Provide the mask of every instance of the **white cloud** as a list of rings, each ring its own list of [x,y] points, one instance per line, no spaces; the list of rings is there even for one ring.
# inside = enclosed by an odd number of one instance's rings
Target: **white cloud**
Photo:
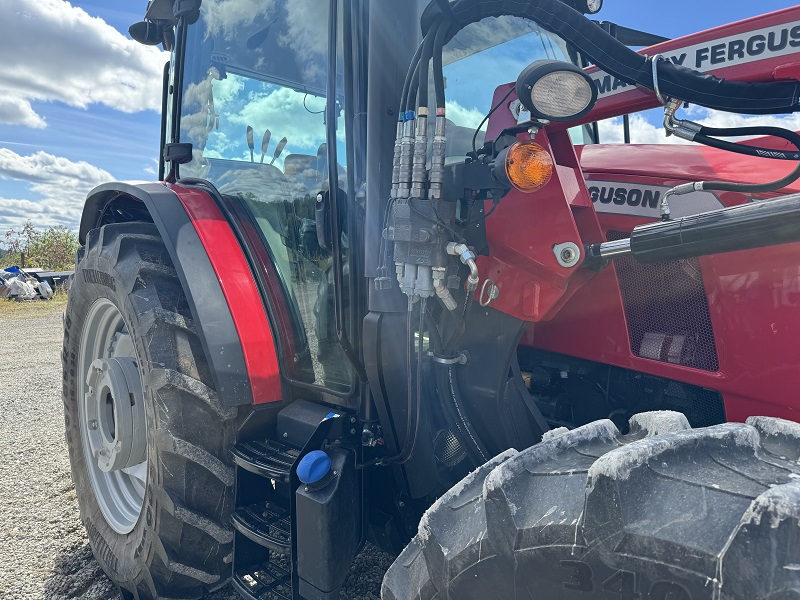
[[[674,137],[667,138],[662,127],[658,127],[654,125],[641,114],[634,114],[630,116],[631,134],[631,142],[637,144],[655,144],[678,143],[689,143]],[[600,140],[602,144],[620,144],[624,142],[623,123],[622,117],[599,122]]]
[[[0,148],[0,179],[11,179],[27,183],[32,192],[41,196],[41,200],[27,200],[0,198],[0,233],[12,227],[19,227],[29,219],[37,226],[64,225],[70,228],[77,228],[86,195],[95,186],[114,179],[110,173],[86,162],[74,162],[62,157],[55,156],[41,151],[24,157],[6,148]]]
[[[293,49],[298,60],[298,64],[302,65],[303,75],[306,81],[313,81],[321,78],[325,75],[324,60],[327,56],[327,24],[325,19],[319,18],[320,4],[319,0],[294,0],[286,4],[286,22],[287,30],[280,38],[280,43]]]
[[[276,0],[219,0],[215,2],[204,2],[201,6],[201,10],[207,29],[207,35],[222,36],[227,39],[241,33],[242,28],[250,26],[258,19],[259,22],[267,22],[272,15]]]
[[[474,130],[478,127],[485,117],[484,113],[474,108],[472,109],[465,108],[455,101],[447,101],[446,106],[447,118],[454,122],[456,125],[469,128]]]
[[[10,229],[20,230],[28,220],[37,228],[44,228],[60,225],[72,230],[77,229],[81,211],[68,210],[64,211],[59,207],[57,202],[51,200],[37,201],[4,198],[0,196],[0,245],[3,241],[2,235]]]
[[[167,55],[156,48],[144,46],[127,38],[101,19],[92,17],[83,10],[63,0],[17,0],[0,2],[0,21],[3,25],[0,37],[0,56],[15,58],[5,61],[0,72],[0,87],[5,98],[0,106],[0,123],[44,127],[44,121],[31,107],[30,101],[59,101],[82,109],[97,102],[125,112],[160,109],[161,74]]]
[[[259,149],[261,136],[266,129],[272,127],[271,150],[281,137],[287,137],[288,143],[283,155],[299,153],[316,155],[318,146],[325,142],[326,135],[323,113],[325,106],[325,99],[303,94],[288,88],[279,88],[262,95],[255,93],[239,113],[230,115],[227,120],[239,126],[240,139],[244,140],[246,126],[250,125],[255,129],[256,145]]]
[[[46,124],[43,118],[35,112],[31,106],[29,101],[19,97],[9,95],[0,98],[0,123],[20,125],[36,128],[44,128]]]

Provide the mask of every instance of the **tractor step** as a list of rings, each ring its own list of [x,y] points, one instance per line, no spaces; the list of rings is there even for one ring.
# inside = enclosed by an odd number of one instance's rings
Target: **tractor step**
[[[264,565],[246,568],[235,571],[232,581],[233,586],[240,595],[247,600],[292,600],[292,573],[272,562]]]
[[[247,506],[236,508],[231,517],[232,526],[238,531],[254,542],[281,554],[291,554],[291,525],[289,512],[267,501]]]
[[[299,451],[279,442],[271,440],[261,440],[236,444],[231,451],[234,462],[240,467],[255,474],[272,479],[288,481],[291,468],[299,455]]]
[[[297,495],[310,493],[302,484],[297,472],[301,459],[314,450],[319,450],[327,439],[342,437],[343,416],[327,407],[302,400],[296,400],[278,414],[274,439],[242,439],[231,448],[231,457],[236,466],[236,503],[230,519],[234,531],[232,587],[246,600],[296,600],[301,598],[300,588],[305,585],[316,598],[317,580],[309,581],[301,575],[301,562],[298,557]],[[301,539],[310,550],[305,552],[308,571],[314,575],[319,569],[317,565],[325,563],[314,554],[325,539],[326,528],[322,527]],[[327,503],[304,497],[306,520],[310,524],[321,522]],[[347,544],[347,533],[356,528],[348,520],[337,520],[336,543],[341,539]],[[352,456],[343,450],[330,451],[330,456],[339,473],[343,473],[344,459]],[[344,501],[349,508],[358,494],[353,492]],[[343,479],[352,488],[355,479],[352,473]],[[339,490],[339,480],[330,488]],[[327,588],[338,588],[340,584],[335,582]]]

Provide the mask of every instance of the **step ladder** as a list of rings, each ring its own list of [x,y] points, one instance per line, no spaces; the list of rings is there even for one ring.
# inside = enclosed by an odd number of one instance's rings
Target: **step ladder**
[[[245,600],[298,600],[302,598],[299,590],[308,583],[301,583],[298,573],[298,540],[296,513],[297,491],[302,485],[297,470],[304,457],[320,450],[327,440],[340,438],[344,419],[342,413],[330,410],[318,404],[297,400],[278,414],[276,431],[273,436],[282,440],[269,439],[241,440],[231,449],[231,457],[236,466],[236,501],[231,520],[234,532],[233,567],[232,586]]]
[[[299,450],[272,440],[264,440],[236,444],[231,453],[237,467],[236,480],[236,507],[230,519],[235,531],[233,576],[232,585],[241,596],[249,600],[291,600],[297,597],[292,591],[297,588],[293,585],[292,512],[292,469],[301,454]]]

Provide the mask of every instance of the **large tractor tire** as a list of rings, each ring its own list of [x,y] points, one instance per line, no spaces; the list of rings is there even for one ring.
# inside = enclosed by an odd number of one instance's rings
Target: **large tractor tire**
[[[214,390],[210,370],[192,321],[186,298],[166,248],[154,225],[141,223],[111,224],[89,232],[85,247],[78,252],[76,270],[66,312],[62,361],[66,435],[80,512],[95,558],[126,599],[196,598],[225,584],[230,577],[233,535],[228,521],[234,502],[234,470],[228,456],[239,424],[238,409],[222,408]]]
[[[631,434],[622,436],[611,421],[599,421],[571,431],[551,431],[540,444],[522,452],[510,450],[481,467],[444,495],[423,517],[417,535],[390,568],[383,582],[382,600],[527,600],[617,599],[632,600],[799,600],[800,592],[800,424],[768,418],[751,418],[747,424],[726,424],[694,431],[679,413],[647,413],[631,419]]]

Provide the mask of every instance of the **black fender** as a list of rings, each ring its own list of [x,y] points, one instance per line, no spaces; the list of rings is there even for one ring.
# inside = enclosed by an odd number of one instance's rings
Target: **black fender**
[[[89,193],[83,211],[79,232],[80,244],[85,243],[86,234],[93,229],[106,224],[138,220],[152,221],[156,225],[167,248],[186,295],[192,315],[192,320],[212,369],[212,374],[220,403],[224,408],[253,403],[253,396],[242,345],[229,307],[207,253],[187,213],[176,194],[161,183],[140,183],[114,182],[98,186]]]

